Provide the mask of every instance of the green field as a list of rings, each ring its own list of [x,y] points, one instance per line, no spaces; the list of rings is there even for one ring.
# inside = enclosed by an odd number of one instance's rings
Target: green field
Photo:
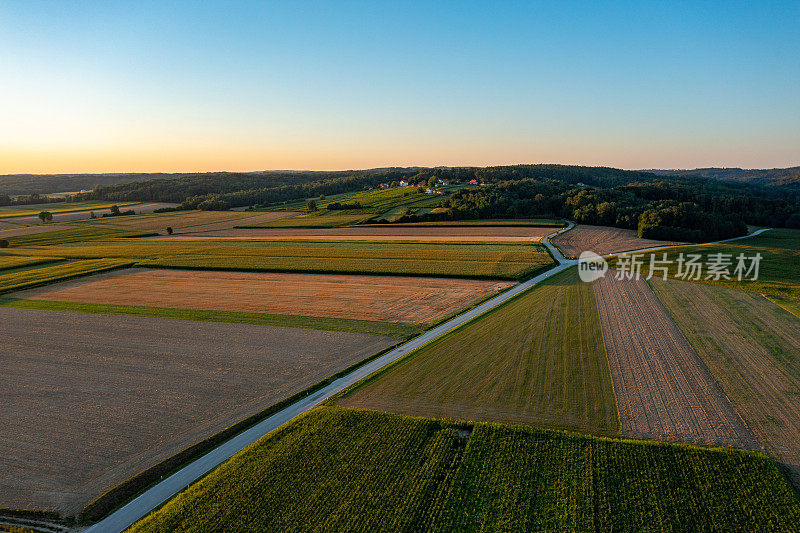
[[[322,210],[313,213],[277,219],[272,221],[254,224],[242,224],[234,226],[237,228],[332,228],[349,226],[360,223],[374,216],[374,213],[361,210],[354,210],[334,211]]]
[[[424,328],[417,324],[396,323],[336,318],[225,311],[116,305],[22,299],[6,297],[0,299],[0,307],[94,313],[190,320],[248,324],[339,331],[405,338],[420,332]]]
[[[115,259],[96,259],[92,260],[74,261],[39,268],[27,269],[4,273],[0,272],[0,294],[22,289],[31,288],[53,282],[60,281],[131,265],[131,261]]]
[[[85,202],[74,202],[70,203],[62,202],[43,204],[15,206],[6,206],[0,207],[0,218],[26,216],[34,216],[43,211],[47,211],[53,214],[69,212],[108,209],[114,205],[121,207],[135,205],[141,202],[120,202],[116,203],[103,201],[87,201]]]
[[[604,439],[527,427],[455,423],[365,411],[322,407],[284,426],[232,458],[131,528],[136,532],[195,531],[211,526],[218,531],[517,531],[534,530],[609,531],[792,530],[800,521],[800,501],[772,461],[757,452]]]
[[[705,245],[684,246],[669,248],[668,259],[673,262],[668,274],[673,278],[677,273],[677,259],[679,254],[701,254],[703,262],[707,262],[708,255],[717,253],[730,254],[733,260],[732,273],[736,263],[736,258],[740,253],[750,258],[759,252],[762,257],[759,270],[758,280],[754,281],[746,279],[739,281],[735,279],[728,280],[722,279],[718,281],[705,279],[708,273],[705,268],[699,281],[777,296],[800,298],[800,230],[784,229],[772,229],[760,235],[728,243]],[[663,252],[654,252],[657,260],[661,260]],[[649,254],[645,254],[645,260],[649,262]]]
[[[131,238],[149,235],[152,233],[144,233],[140,231],[129,231],[121,229],[106,227],[83,226],[76,228],[71,228],[46,232],[10,237],[7,239],[10,246],[16,247],[46,246],[69,243],[93,241],[114,238]]]
[[[489,421],[519,422],[579,430],[604,435],[618,436],[620,428],[615,398],[592,284],[581,283],[574,268],[543,281],[541,285],[451,333],[424,346],[396,364],[334,400],[346,407],[360,407],[414,415]]]
[[[79,243],[8,250],[16,254],[54,256],[78,259],[101,258],[120,258],[139,261],[141,266],[152,267],[229,270],[410,275],[426,275],[491,279],[521,279],[551,265],[553,261],[542,246],[526,244],[498,244],[476,245],[429,243],[324,242],[223,240],[195,241],[119,239],[114,241],[85,244]]]
[[[800,318],[800,299],[796,298],[788,298],[782,297],[768,296],[769,300],[785,309],[799,318]]]
[[[0,255],[0,271],[5,271],[24,267],[28,267],[60,261],[62,258],[46,257],[33,257],[9,255]]]

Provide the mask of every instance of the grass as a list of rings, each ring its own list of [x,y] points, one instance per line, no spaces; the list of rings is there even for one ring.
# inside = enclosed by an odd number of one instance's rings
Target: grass
[[[777,305],[783,308],[797,317],[800,318],[800,299],[794,298],[787,298],[781,297],[769,296],[768,299]]]
[[[3,271],[25,267],[29,267],[61,261],[61,258],[51,257],[21,256],[6,256],[0,255],[0,271]]]
[[[701,281],[708,283],[776,296],[800,298],[800,279],[798,265],[800,265],[800,230],[784,229],[772,229],[760,235],[728,243],[705,245],[685,246],[669,248],[668,259],[673,262],[668,274],[671,278],[677,275],[677,259],[679,254],[701,254],[705,263],[709,255],[718,253],[731,254],[733,261],[732,271],[736,263],[735,257],[742,253],[747,257],[752,257],[759,252],[762,257],[757,281],[745,279],[741,281],[723,279],[716,281],[704,279],[708,273],[704,270]],[[654,252],[657,260],[661,259],[663,252]],[[649,262],[649,254],[645,254],[645,260]]]
[[[0,207],[0,218],[26,216],[34,216],[43,211],[47,211],[54,214],[59,213],[94,210],[108,209],[114,205],[121,207],[135,205],[141,202],[119,202],[115,203],[109,202],[88,201],[86,202],[75,202],[69,203],[63,202],[44,204],[17,206],[8,206]]]
[[[131,261],[115,259],[97,259],[93,260],[76,261],[39,268],[16,271],[8,273],[0,273],[0,294],[23,289],[31,288],[57,281],[60,281],[132,265]]]
[[[152,233],[145,233],[138,231],[128,231],[114,228],[102,227],[83,226],[83,227],[58,230],[40,233],[8,237],[9,245],[13,247],[48,246],[68,243],[92,241],[113,238],[131,238],[152,235]]]
[[[287,424],[229,460],[131,528],[135,532],[193,531],[212,525],[219,531],[457,531],[562,530],[587,531],[790,530],[800,521],[800,501],[772,461],[758,452],[605,439],[526,427],[447,422],[364,411],[323,407]]]
[[[387,336],[401,338],[409,337],[421,331],[423,327],[416,324],[394,323],[374,321],[305,316],[223,311],[116,305],[7,298],[0,298],[0,307],[93,313],[189,320],[275,326],[349,332]]]
[[[604,435],[618,435],[620,428],[615,398],[592,285],[578,282],[576,269],[571,269],[545,280],[541,285],[453,332],[422,347],[397,363],[335,399],[336,403],[348,407],[362,407],[406,414],[447,418],[453,417],[487,421],[520,422],[579,430]]]
[[[485,279],[522,279],[551,265],[553,261],[541,245],[477,245],[341,242],[255,241],[240,241],[118,240],[111,242],[40,247],[32,247],[13,252],[28,255],[49,255],[78,259],[114,257],[135,260],[148,267],[287,272],[376,274],[458,277]]]

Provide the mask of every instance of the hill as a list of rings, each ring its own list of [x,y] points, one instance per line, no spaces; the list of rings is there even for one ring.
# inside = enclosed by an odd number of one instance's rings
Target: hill
[[[763,186],[785,186],[800,189],[800,166],[786,168],[760,169],[722,168],[701,168],[690,170],[650,170],[646,171],[660,176],[681,177],[697,177],[727,181],[733,181],[753,184]]]

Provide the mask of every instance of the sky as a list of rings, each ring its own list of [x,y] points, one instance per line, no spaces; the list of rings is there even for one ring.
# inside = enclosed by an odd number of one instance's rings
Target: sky
[[[346,169],[394,166],[446,166],[544,163],[603,165],[624,168],[689,168],[713,166],[768,168],[800,165],[800,2],[716,2],[355,2],[67,1],[4,0],[0,2],[0,174],[27,173],[243,171],[275,169]]]

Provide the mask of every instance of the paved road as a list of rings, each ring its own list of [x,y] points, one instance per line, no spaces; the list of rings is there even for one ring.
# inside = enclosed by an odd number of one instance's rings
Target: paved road
[[[101,521],[88,528],[85,532],[121,532],[217,466],[285,423],[317,406],[322,402],[351,385],[377,371],[423,345],[461,326],[467,322],[525,291],[547,278],[577,263],[577,260],[567,260],[549,241],[549,236],[541,241],[550,251],[559,264],[547,271],[416,337],[331,383],[325,387],[287,407],[219,446],[152,487]],[[571,222],[568,227],[558,231],[553,236],[573,227]]]

